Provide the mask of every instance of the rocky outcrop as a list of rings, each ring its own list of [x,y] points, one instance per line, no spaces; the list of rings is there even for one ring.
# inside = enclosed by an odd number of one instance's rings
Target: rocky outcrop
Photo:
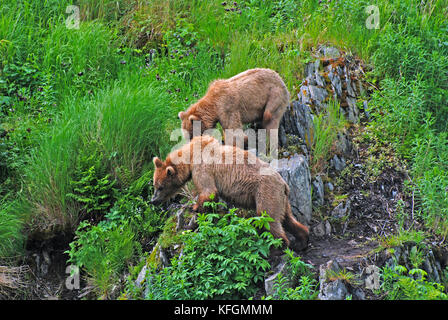
[[[313,142],[314,132],[313,114],[325,110],[330,98],[339,101],[342,112],[350,122],[355,123],[359,122],[361,113],[356,104],[356,99],[364,90],[360,77],[364,73],[362,64],[357,60],[344,54],[334,47],[322,46],[317,49],[317,59],[305,66],[305,78],[301,85],[297,96],[297,100],[289,105],[283,117],[279,127],[279,142],[282,149],[278,156],[286,158],[279,161],[279,171],[282,176],[289,184],[291,191],[290,199],[295,216],[300,220],[308,223],[311,218],[312,205],[311,199],[311,184],[313,188],[313,197],[314,205],[319,206],[323,205],[324,197],[323,179],[319,176],[314,178],[311,182],[308,162]],[[346,165],[346,158],[352,153],[353,149],[351,142],[345,133],[339,132],[336,144],[336,152],[330,161],[330,166],[337,171],[342,171]]]
[[[280,159],[278,162],[277,170],[290,187],[290,191],[289,198],[293,214],[295,218],[303,223],[310,224],[312,212],[311,189],[311,177],[308,162],[304,156],[297,154],[289,158]]]
[[[422,247],[410,241],[399,246],[382,250],[378,253],[372,252],[357,259],[345,258],[342,256],[329,260],[325,263],[321,264],[319,268],[319,293],[318,298],[322,300],[340,300],[351,299],[355,300],[374,299],[381,298],[374,294],[380,289],[381,281],[381,269],[387,266],[392,269],[398,265],[402,266],[409,270],[416,268],[424,270],[427,274],[425,278],[429,281],[434,282],[443,282],[443,273],[447,265],[446,257],[448,257],[448,250],[435,247]],[[416,252],[418,252],[419,265],[415,265],[416,261]]]
[[[332,275],[334,278],[340,272],[340,268],[337,262],[331,260],[325,265],[321,265],[319,269],[319,293],[318,298],[321,300],[343,300],[347,298],[349,294],[349,291],[346,285],[342,279],[335,279],[331,280]]]
[[[289,145],[300,145],[305,155],[309,155],[313,134],[313,116],[310,107],[295,100],[291,105],[288,106],[282,119],[279,129],[279,142],[281,147],[285,147]]]
[[[365,92],[364,86],[361,79],[364,72],[362,63],[358,60],[344,54],[332,47],[322,46],[317,52],[318,56],[314,62],[308,63],[305,67],[305,78],[299,88],[296,100],[287,109],[280,124],[279,131],[280,146],[285,148],[290,145],[299,145],[304,150],[304,154],[308,156],[313,139],[313,113],[319,113],[326,109],[330,98],[340,103],[341,111],[350,123],[359,123],[362,114],[357,105],[357,98]],[[347,139],[342,136],[339,139],[343,145]],[[340,145],[346,152],[348,146]]]

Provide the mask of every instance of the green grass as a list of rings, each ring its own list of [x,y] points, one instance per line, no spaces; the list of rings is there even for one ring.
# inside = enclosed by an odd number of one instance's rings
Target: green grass
[[[24,170],[29,200],[34,208],[30,218],[33,226],[38,216],[39,223],[35,226],[39,229],[50,226],[63,229],[76,227],[77,219],[77,210],[67,198],[67,194],[72,192],[70,182],[73,177],[77,157],[86,146],[86,141],[94,141],[99,153],[103,155],[103,164],[115,178],[119,175],[119,170],[126,170],[132,182],[148,165],[148,159],[167,150],[167,145],[161,144],[167,134],[165,124],[167,120],[174,117],[168,107],[168,95],[157,88],[152,88],[142,74],[131,74],[110,87],[100,91],[94,99],[72,100],[66,107],[61,118],[49,133],[42,135],[38,149],[33,150],[28,161],[29,165]]]
[[[15,210],[14,210],[17,205],[17,201],[6,201],[6,197],[4,201],[3,198],[0,203],[0,262],[2,258],[13,256],[20,256],[23,249],[26,238],[22,231],[23,229],[23,217]]]
[[[45,54],[42,59],[42,68],[48,72],[55,75],[53,80],[54,88],[59,94],[60,101],[72,95],[84,96],[96,88],[104,85],[108,79],[116,78],[120,68],[120,60],[127,58],[120,56],[114,42],[113,33],[105,26],[101,24],[92,22],[81,23],[79,30],[66,28],[65,24],[58,23],[49,27],[49,33],[42,45],[42,49]]]
[[[312,155],[310,162],[312,172],[316,174],[325,171],[330,157],[332,153],[331,151],[335,143],[339,133],[343,131],[347,122],[344,116],[342,115],[340,106],[337,101],[330,100],[327,105],[326,112],[316,115],[313,120],[314,126],[310,140]]]

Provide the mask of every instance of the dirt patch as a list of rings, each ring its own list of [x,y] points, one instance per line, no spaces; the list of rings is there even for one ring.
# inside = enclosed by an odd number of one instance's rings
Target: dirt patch
[[[318,239],[311,237],[310,245],[308,249],[301,254],[302,260],[314,266],[318,270],[319,266],[331,260],[337,261],[342,267],[352,268],[353,265],[358,264],[362,261],[367,262],[374,249],[378,246],[377,242],[370,239],[365,239],[364,237],[360,237],[351,239],[339,239],[333,236],[329,236]]]

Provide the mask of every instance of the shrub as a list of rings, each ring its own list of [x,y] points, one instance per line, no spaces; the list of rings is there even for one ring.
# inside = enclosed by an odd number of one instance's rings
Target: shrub
[[[67,197],[73,198],[77,202],[81,204],[81,210],[87,214],[94,215],[107,211],[111,207],[112,203],[114,180],[110,181],[110,173],[102,177],[98,175],[94,165],[85,171],[78,172],[79,180],[72,180],[70,183],[73,189],[73,193],[68,193]],[[80,214],[80,219],[84,216]]]
[[[133,259],[135,254],[140,248],[138,244],[134,239],[135,236],[132,230],[126,222],[119,225],[108,224],[107,222],[100,223],[96,226],[92,226],[89,222],[84,221],[79,224],[74,241],[70,243],[70,249],[68,252],[70,257],[68,261],[75,264],[86,271],[94,285],[96,295],[100,297],[106,298],[110,297],[111,291],[114,284],[118,282],[121,273]]]
[[[17,104],[24,104],[27,112],[41,110],[50,107],[55,102],[54,93],[51,77],[40,70],[38,65],[34,62],[28,61],[22,64],[10,63],[0,70],[0,111],[5,114],[17,108]]]
[[[259,217],[241,218],[235,215],[235,210],[231,209],[228,213],[221,217],[217,214],[198,214],[198,232],[186,232],[182,237],[184,244],[181,256],[171,259],[171,266],[164,268],[158,272],[155,267],[151,269],[146,278],[146,299],[239,299],[251,297],[257,291],[257,284],[263,280],[265,271],[271,267],[266,259],[272,246],[278,246],[281,240],[275,239],[269,231],[260,232],[262,228],[270,227],[268,223],[273,219],[265,214]]]

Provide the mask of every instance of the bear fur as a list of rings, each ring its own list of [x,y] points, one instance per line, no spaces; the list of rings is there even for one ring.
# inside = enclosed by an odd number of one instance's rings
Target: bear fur
[[[187,144],[169,154],[164,162],[157,157],[153,159],[155,170],[153,179],[154,187],[154,194],[151,201],[154,205],[167,200],[178,192],[183,185],[192,179],[199,193],[197,202],[193,207],[193,211],[202,211],[204,201],[210,201],[210,195],[215,194],[214,200],[219,197],[228,202],[240,207],[257,210],[257,215],[264,211],[274,219],[270,224],[270,230],[274,237],[283,239],[285,245],[290,246],[290,242],[285,232],[284,228],[295,237],[296,242],[292,249],[299,250],[306,248],[308,243],[309,231],[307,227],[301,224],[293,217],[289,201],[289,187],[278,172],[249,152],[233,146],[223,145],[211,136],[203,136],[195,137]]]
[[[229,129],[243,129],[243,124],[250,123],[260,123],[262,128],[266,129],[268,137],[272,129],[277,129],[289,102],[290,96],[287,87],[278,73],[271,69],[257,68],[247,70],[228,79],[221,79],[213,81],[209,86],[207,93],[199,100],[185,111],[179,112],[178,116],[182,121],[182,128],[186,139],[190,140],[193,135],[193,121],[201,121],[201,135],[207,130],[214,128],[218,122],[224,130]],[[232,132],[225,138],[226,144],[235,145],[235,139],[238,134]],[[243,135],[246,147],[248,137]]]

